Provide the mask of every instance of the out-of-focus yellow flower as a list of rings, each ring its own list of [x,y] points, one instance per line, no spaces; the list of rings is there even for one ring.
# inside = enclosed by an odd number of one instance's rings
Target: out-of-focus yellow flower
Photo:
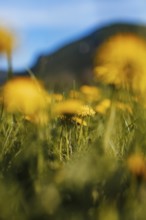
[[[0,28],[0,53],[7,53],[5,54],[10,55],[12,52],[12,50],[14,46],[14,36],[9,31],[4,28]]]
[[[3,97],[4,105],[7,111],[10,112],[20,112],[24,114],[25,115],[31,115],[36,114],[44,109],[48,108],[47,107],[47,103],[46,100],[47,94],[42,85],[36,80],[29,77],[17,77],[10,80],[4,85],[2,93]]]
[[[81,95],[79,91],[73,90],[72,89],[69,93],[69,97],[75,99],[81,98],[80,97]]]
[[[80,90],[82,94],[84,99],[87,101],[91,102],[99,100],[99,99],[101,95],[100,91],[97,87],[93,86],[83,85],[80,89]]]
[[[90,116],[94,116],[95,114],[95,110],[94,112],[93,108],[87,105],[82,105],[78,110],[78,115],[82,117]]]
[[[52,102],[52,97],[48,92],[45,96],[46,104],[50,105]]]
[[[144,40],[137,36],[133,34],[119,34],[117,35],[112,37],[107,41],[101,45],[101,46],[98,50],[96,55],[95,66],[95,75],[97,79],[97,80],[101,80],[105,83],[109,84],[113,84],[118,87],[129,88],[135,91],[142,92],[146,90],[146,61],[145,63],[146,57],[146,43]]]
[[[102,101],[97,105],[96,104],[95,110],[96,112],[102,114],[106,114],[107,110],[109,109],[111,105],[111,101],[108,99],[106,99]]]
[[[52,102],[61,102],[63,99],[63,95],[59,93],[53,93],[52,95],[51,93]]]
[[[87,126],[87,125],[86,121],[79,117],[77,117],[75,116],[70,119],[78,125],[80,125]]]
[[[131,172],[133,174],[136,176],[140,176],[144,178],[146,178],[146,161],[144,157],[140,154],[136,153],[138,154],[134,154],[129,157],[127,161],[127,164],[128,168]]]
[[[116,102],[116,107],[121,110],[124,111],[126,111],[130,113],[131,115],[132,113],[132,109],[130,105],[126,103],[120,102]]]
[[[72,99],[67,99],[69,100],[65,100],[59,103],[56,103],[56,105],[54,105],[54,109],[53,109],[55,114],[62,115],[69,115],[67,116],[77,114],[82,105],[82,102],[78,100]]]
[[[35,124],[42,125],[47,125],[47,124],[49,121],[49,114],[48,116],[47,112],[43,111],[39,111],[37,114],[29,115],[27,115],[23,118],[26,118],[24,119]]]
[[[75,114],[69,115],[70,116],[69,118],[67,114],[65,115],[61,115],[57,118],[61,121],[60,122],[71,125],[75,124],[78,125],[87,126],[87,122],[81,117],[76,115],[77,114],[73,115]]]

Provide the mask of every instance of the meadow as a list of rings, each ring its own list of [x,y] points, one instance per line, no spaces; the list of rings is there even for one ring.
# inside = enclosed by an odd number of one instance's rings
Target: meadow
[[[0,147],[0,219],[25,220],[49,219],[56,220],[141,220],[146,218],[145,206],[146,202],[146,104],[145,100],[146,94],[146,41],[137,36],[128,34],[113,36],[102,44],[95,55],[94,68],[94,85],[73,86],[70,90],[59,93],[46,89],[43,84],[35,77],[35,73],[29,72],[30,77],[13,76],[11,61],[13,40],[10,34],[1,29],[0,52],[7,54],[8,66],[8,80],[1,86],[0,95]]]

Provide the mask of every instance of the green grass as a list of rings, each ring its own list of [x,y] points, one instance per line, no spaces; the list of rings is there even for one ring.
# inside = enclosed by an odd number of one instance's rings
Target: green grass
[[[25,220],[47,219],[58,220],[107,220],[131,220],[136,219],[140,220],[145,219],[146,215],[145,207],[146,203],[145,194],[146,196],[145,174],[146,170],[140,169],[139,173],[132,173],[127,164],[127,159],[132,154],[137,154],[141,153],[145,158],[146,148],[146,110],[138,103],[131,101],[130,104],[133,110],[133,114],[118,109],[113,105],[105,115],[96,114],[95,116],[85,118],[87,122],[87,126],[79,125],[68,120],[62,120],[58,118],[53,118],[44,126],[39,126],[25,120],[23,116],[19,114],[8,114],[1,105],[0,126],[0,207],[0,219]]]

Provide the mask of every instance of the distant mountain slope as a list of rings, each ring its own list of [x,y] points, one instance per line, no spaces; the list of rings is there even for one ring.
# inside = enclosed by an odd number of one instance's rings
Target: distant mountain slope
[[[34,74],[45,82],[47,86],[51,87],[55,85],[57,87],[67,86],[71,86],[75,80],[79,84],[85,83],[89,83],[92,81],[93,71],[94,56],[97,49],[101,43],[105,41],[109,37],[117,33],[134,33],[146,39],[146,26],[130,24],[123,24],[119,23],[117,24],[113,24],[102,28],[98,28],[91,33],[87,36],[74,42],[67,45],[59,49],[55,52],[44,56],[40,56],[35,64],[30,68]],[[0,83],[3,83],[6,79],[6,71],[0,71]],[[28,73],[24,72],[18,72],[14,74],[28,75]]]
[[[92,79],[93,62],[96,49],[97,49],[102,42],[112,35],[119,33],[135,33],[142,37],[146,38],[146,28],[145,26],[129,24],[122,24],[118,23],[120,24],[115,24],[98,29],[93,32],[89,35],[81,39],[63,47],[57,51],[52,54],[44,56],[40,56],[37,61],[35,65],[32,67],[32,71],[40,78],[41,78],[45,81],[48,86],[53,84],[58,85],[64,85],[72,84],[74,80],[75,80],[81,84],[84,83],[89,83]]]

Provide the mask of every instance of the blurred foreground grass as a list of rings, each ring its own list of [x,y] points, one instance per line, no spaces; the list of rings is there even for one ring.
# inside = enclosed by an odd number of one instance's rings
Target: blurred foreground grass
[[[29,78],[25,79],[23,77],[9,80],[2,90],[2,95],[0,117],[0,132],[1,136],[0,141],[0,191],[1,195],[0,200],[0,219],[80,219],[109,219],[113,220],[124,219],[144,219],[146,215],[145,211],[146,177],[146,162],[145,158],[146,140],[145,134],[146,130],[146,111],[143,105],[140,104],[135,97],[120,90],[117,93],[112,87],[102,90],[96,87],[83,86],[77,91],[72,91],[64,95],[52,93],[42,93],[40,86],[37,94],[27,96],[27,92],[31,83],[34,79]],[[47,104],[47,108],[43,106],[42,101],[40,107],[37,102],[40,94]],[[13,97],[14,90],[17,90],[17,96]],[[30,110],[30,99],[33,103]],[[127,96],[129,101],[124,101],[123,97],[127,100]],[[24,85],[27,80],[28,86]],[[8,87],[10,82],[12,88]],[[39,84],[35,84],[37,89]]]

